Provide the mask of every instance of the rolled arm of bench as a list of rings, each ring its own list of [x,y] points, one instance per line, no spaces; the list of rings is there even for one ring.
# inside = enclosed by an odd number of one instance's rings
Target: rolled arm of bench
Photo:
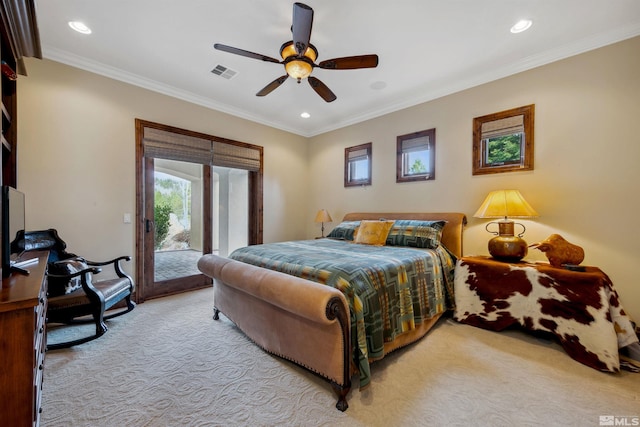
[[[343,293],[332,287],[297,277],[214,255],[209,254],[202,257],[198,263],[198,268],[206,275],[222,282],[228,286],[233,287],[254,297],[265,301],[286,311],[319,323],[331,323],[336,321],[334,314],[336,309],[348,313],[348,303]]]

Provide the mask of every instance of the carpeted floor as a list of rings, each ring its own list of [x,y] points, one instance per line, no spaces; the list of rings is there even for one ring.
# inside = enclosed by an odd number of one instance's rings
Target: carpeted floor
[[[334,408],[336,399],[328,383],[300,368],[265,353],[253,344],[222,315],[220,321],[212,321],[212,290],[207,289],[145,302],[127,315],[111,320],[109,333],[99,339],[72,349],[53,351],[47,354],[44,378],[42,426],[172,426],[581,426],[600,426],[602,416],[626,417],[631,421],[640,417],[640,375],[624,371],[618,374],[601,373],[580,364],[567,356],[557,344],[515,331],[495,333],[456,323],[445,318],[422,340],[372,365],[372,386],[360,393],[356,385],[348,397],[350,407],[344,414]],[[51,331],[51,340],[67,332]]]

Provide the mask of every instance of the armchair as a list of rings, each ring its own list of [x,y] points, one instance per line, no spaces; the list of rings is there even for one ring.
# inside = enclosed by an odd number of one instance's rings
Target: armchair
[[[59,323],[68,325],[94,323],[96,327],[95,334],[65,342],[47,343],[47,350],[65,348],[90,341],[104,335],[108,329],[105,321],[124,314],[134,309],[136,304],[130,299],[135,289],[133,279],[122,270],[120,262],[132,260],[130,256],[123,256],[104,262],[90,261],[66,251],[66,244],[59,236],[55,229],[26,232],[24,241],[25,251],[36,250],[49,250],[47,279],[48,283],[47,323]],[[112,267],[116,277],[102,280],[94,280],[94,276],[101,272],[103,267]],[[124,300],[124,306],[109,314],[104,313]]]

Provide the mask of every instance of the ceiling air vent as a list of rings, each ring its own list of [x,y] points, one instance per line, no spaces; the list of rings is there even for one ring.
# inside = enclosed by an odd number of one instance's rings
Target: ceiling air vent
[[[234,77],[237,73],[237,72],[233,70],[221,65],[217,65],[213,70],[211,70],[212,73],[220,76],[226,79],[230,79]]]

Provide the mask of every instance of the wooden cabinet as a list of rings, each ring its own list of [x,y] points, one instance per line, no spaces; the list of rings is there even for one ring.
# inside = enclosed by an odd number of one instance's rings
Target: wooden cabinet
[[[38,263],[24,267],[29,271],[30,275],[13,274],[3,279],[0,291],[0,426],[35,426],[39,424],[46,335],[45,317],[46,313],[46,289],[45,276],[47,253],[30,253],[29,257],[38,256]],[[35,13],[35,0],[13,0],[9,2],[2,2],[0,25],[0,87],[1,115],[0,152],[1,163],[0,184],[17,187],[17,74],[26,75],[23,57],[42,57]]]
[[[42,58],[40,42],[36,15],[35,0],[2,1],[0,25],[0,54],[2,62],[0,70],[0,79],[2,119],[2,131],[0,135],[0,149],[2,161],[2,179],[1,184],[17,187],[17,104],[16,87],[18,75],[26,75],[26,70],[24,58],[29,57]]]
[[[16,62],[11,50],[9,41],[5,37],[6,33],[3,29],[2,34],[2,42],[0,46],[0,54],[2,61],[2,66],[0,74],[0,78],[2,119],[2,131],[0,135],[2,159],[2,184],[16,187],[16,144],[17,140],[16,103],[16,79],[12,76],[10,77],[12,70],[15,74]]]
[[[25,267],[31,274],[25,275],[15,273],[3,279],[0,294],[0,425],[14,427],[39,425],[43,374],[46,343],[46,283],[45,276],[48,253],[44,252],[29,253],[29,258],[38,257],[38,262]]]

